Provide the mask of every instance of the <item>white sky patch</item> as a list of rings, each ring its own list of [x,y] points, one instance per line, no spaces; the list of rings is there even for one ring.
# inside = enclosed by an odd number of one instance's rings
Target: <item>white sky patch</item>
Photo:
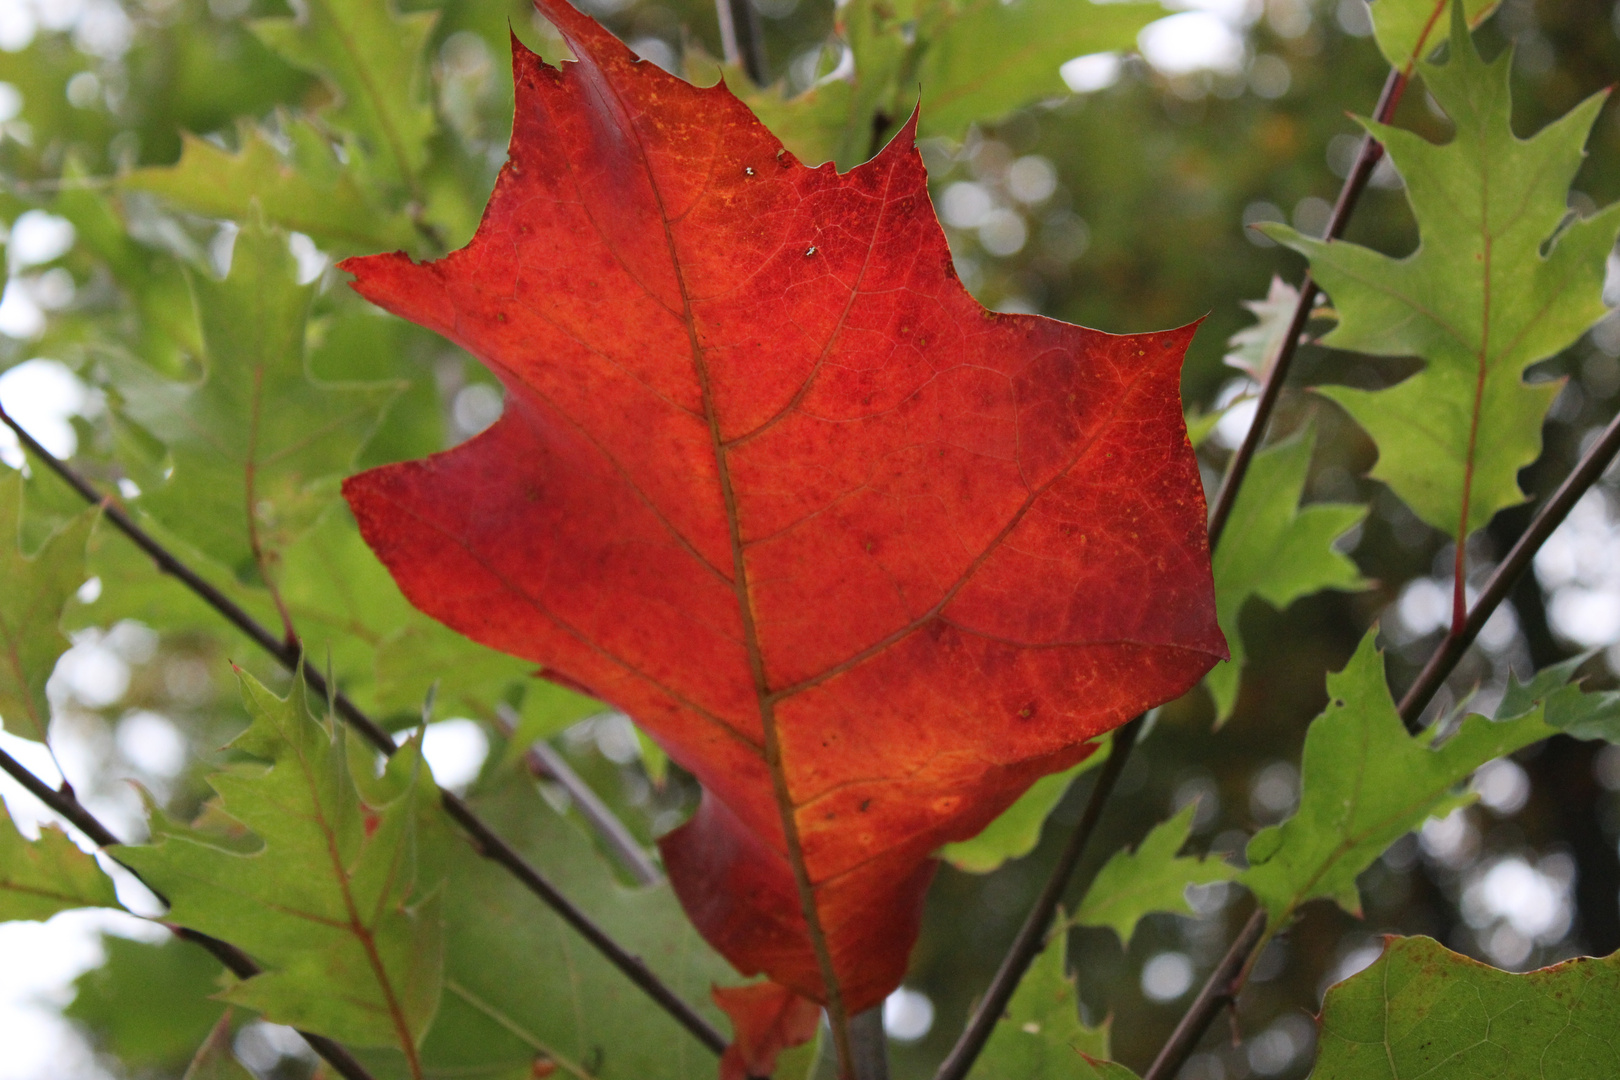
[[[489,752],[488,738],[481,726],[471,719],[455,718],[428,724],[423,735],[423,755],[440,787],[461,791],[476,778]],[[399,741],[403,741],[415,732],[411,729],[400,733]]]
[[[108,1077],[84,1039],[58,1011],[73,998],[72,981],[104,960],[99,935],[102,930],[147,940],[160,940],[168,932],[128,915],[103,909],[65,912],[45,923],[17,922],[0,925],[0,995],[0,1080],[38,1080],[44,1076],[66,1080],[101,1080]]]
[[[1159,953],[1147,961],[1142,970],[1141,987],[1145,996],[1156,1002],[1169,1002],[1181,997],[1191,988],[1194,973],[1191,961],[1187,955],[1177,952]]]
[[[883,1026],[888,1036],[902,1043],[920,1041],[931,1029],[935,1016],[935,1008],[930,998],[926,994],[901,986],[885,999],[883,1006]]]
[[[85,409],[89,400],[88,390],[68,368],[54,360],[34,359],[18,365],[0,375],[0,404],[36,439],[48,450],[59,457],[70,457],[77,448],[77,438],[69,419]],[[9,429],[0,429],[0,458],[15,469],[21,466],[22,458],[15,436]]]
[[[1076,93],[1087,93],[1102,90],[1114,84],[1122,72],[1122,61],[1118,54],[1109,52],[1084,55],[1070,60],[1060,67],[1059,74],[1070,90]]]
[[[1141,31],[1137,41],[1143,57],[1156,69],[1166,75],[1183,75],[1202,70],[1235,73],[1243,69],[1246,50],[1241,32],[1221,16],[1208,11],[1188,11],[1151,23]]]
[[[1535,556],[1534,569],[1547,601],[1547,616],[1554,632],[1575,646],[1588,647],[1610,646],[1610,667],[1620,665],[1620,571],[1620,525],[1612,493],[1596,487],[1586,493]]]

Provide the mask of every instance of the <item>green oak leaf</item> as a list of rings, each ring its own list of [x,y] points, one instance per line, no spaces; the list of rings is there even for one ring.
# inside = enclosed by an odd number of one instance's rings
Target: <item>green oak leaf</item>
[[[358,137],[369,153],[351,158],[357,171],[375,171],[376,178],[397,184],[417,195],[420,176],[428,161],[429,141],[437,128],[433,110],[426,100],[423,54],[438,15],[433,11],[399,15],[388,0],[308,0],[298,6],[299,17],[260,19],[250,24],[256,36],[286,61],[325,79],[339,94],[341,100],[324,114],[334,125]]]
[[[101,943],[106,959],[101,965],[86,972],[74,982],[75,996],[63,1014],[88,1031],[98,1046],[132,1070],[153,1069],[171,1073],[183,1068],[227,1008],[209,997],[221,988],[222,964],[199,945],[174,936],[157,945],[103,933]]]
[[[1024,857],[1034,850],[1039,841],[1045,822],[1067,792],[1074,779],[1107,760],[1111,749],[1111,738],[1104,737],[1091,755],[1069,769],[1040,778],[1019,799],[975,836],[967,840],[948,844],[940,850],[940,857],[959,870],[980,874],[992,872],[1010,860]]]
[[[62,911],[87,907],[118,907],[113,884],[96,863],[94,857],[78,848],[60,829],[48,825],[40,829],[39,840],[31,842],[19,833],[4,806],[0,804],[0,922],[20,920],[43,921]]]
[[[1521,683],[1516,674],[1509,673],[1509,685],[1497,710],[1499,716],[1511,716],[1527,711],[1536,702],[1544,702],[1546,719],[1549,725],[1577,739],[1620,743],[1620,691],[1583,692],[1579,685],[1570,681],[1578,669],[1591,657],[1592,653],[1584,653],[1536,672],[1528,683]]]
[[[315,286],[296,283],[296,266],[283,232],[252,222],[236,238],[230,274],[222,281],[197,274],[192,283],[202,330],[207,367],[199,381],[167,380],[141,366],[122,364],[113,373],[119,414],[167,446],[173,475],[139,499],[140,507],[176,535],[229,568],[244,582],[273,583],[281,553],[337,501],[337,487],[399,388],[399,383],[323,384],[309,376],[305,355],[306,316]]]
[[[348,697],[390,728],[415,726],[428,689],[436,684],[440,714],[491,718],[495,705],[522,693],[516,706],[533,738],[548,737],[602,708],[600,703],[534,676],[534,665],[489,649],[458,634],[414,609],[361,538],[346,508],[340,504],[281,552],[277,591],[309,654],[329,664]],[[101,591],[93,602],[71,604],[63,621],[68,627],[105,626],[127,617],[165,633],[231,633],[214,610],[155,570],[150,560],[114,529],[102,524],[90,537],[88,570],[100,579]],[[267,591],[213,574],[223,592],[265,625],[275,625],[279,615]],[[160,537],[172,540],[159,526]]]
[[[57,661],[70,645],[59,628],[63,610],[86,580],[85,550],[95,512],[84,511],[53,533],[32,556],[22,549],[23,481],[21,474],[0,465],[0,582],[5,582],[0,591],[0,723],[12,734],[44,743],[51,714],[44,689]]]
[[[1092,3],[1081,0],[974,0],[934,27],[916,67],[914,82],[922,85],[919,134],[960,139],[971,123],[997,120],[1017,108],[1070,93],[1057,72],[1063,63],[1079,55],[1133,48],[1140,30],[1166,13],[1158,3]],[[915,94],[915,85],[900,87],[903,96]]]
[[[1620,228],[1620,202],[1586,219],[1572,219],[1567,209],[1568,188],[1582,162],[1584,141],[1605,97],[1596,94],[1528,140],[1516,138],[1510,124],[1509,53],[1486,65],[1465,33],[1456,32],[1447,64],[1420,64],[1425,85],[1457,129],[1451,142],[1435,146],[1412,132],[1366,121],[1364,127],[1383,142],[1403,178],[1422,239],[1417,251],[1399,260],[1345,241],[1316,241],[1278,224],[1264,227],[1266,234],[1309,257],[1313,274],[1332,298],[1340,320],[1323,344],[1352,351],[1423,359],[1423,370],[1386,390],[1321,387],[1318,391],[1341,405],[1374,438],[1380,454],[1372,475],[1388,484],[1422,520],[1456,539],[1483,527],[1499,510],[1523,501],[1516,474],[1539,455],[1542,418],[1559,390],[1559,383],[1524,384],[1525,369],[1565,348],[1607,313],[1601,295],[1605,262]]]
[[[1109,1026],[1087,1027],[1081,1020],[1075,982],[1066,969],[1067,923],[1061,911],[1043,950],[1034,960],[969,1074],[970,1080],[1132,1080],[1136,1075],[1121,1065],[1106,1061],[1109,1051]]]
[[[1451,37],[1450,0],[1376,0],[1370,6],[1375,39],[1384,56],[1395,69],[1410,74],[1418,61],[1425,59]],[[1465,0],[1467,25],[1471,29],[1477,27],[1496,10],[1502,0]]]
[[[1487,1076],[1495,1080],[1599,1080],[1620,1075],[1620,953],[1601,959],[1579,958],[1525,974],[1510,974],[1449,951],[1428,937],[1391,937],[1377,962],[1327,991],[1320,1020],[1319,1050],[1312,1080],[1465,1080]]]
[[[406,215],[378,205],[359,182],[357,175],[339,161],[328,141],[307,122],[284,115],[280,127],[288,143],[287,151],[279,151],[260,127],[244,124],[239,131],[240,149],[232,153],[207,140],[185,136],[180,160],[172,166],[136,168],[119,179],[121,189],[153,193],[188,211],[204,216],[252,221],[256,211],[277,227],[307,234],[322,247],[341,254],[379,250],[416,248],[423,238]]]
[[[529,1076],[530,1065],[541,1055],[557,1065],[557,1076],[606,1080],[713,1080],[716,1060],[662,1010],[648,1007],[642,992],[503,869],[484,858],[442,824],[423,832],[427,857],[445,868],[446,968],[441,1012],[422,1047],[422,1064],[429,1075]],[[710,986],[739,981],[729,965],[704,943],[686,918],[667,883],[633,889],[620,884],[588,836],[546,804],[529,776],[507,769],[470,797],[475,810],[549,879],[567,883],[568,896],[632,953],[640,957],[676,992],[725,1030],[725,1018],[709,1002]],[[379,1080],[390,1074],[388,1061],[377,1061]]]
[[[1366,506],[1319,503],[1300,507],[1315,443],[1314,431],[1307,431],[1303,436],[1260,452],[1253,458],[1249,475],[1239,494],[1213,559],[1218,620],[1231,650],[1231,659],[1217,664],[1205,679],[1216,705],[1217,726],[1229,718],[1236,703],[1246,651],[1239,629],[1240,612],[1251,598],[1258,598],[1280,611],[1302,597],[1329,589],[1350,591],[1367,587],[1354,562],[1331,545],[1366,517]]]
[[[1223,358],[1226,364],[1244,372],[1258,383],[1263,383],[1269,374],[1280,351],[1299,299],[1299,289],[1273,274],[1265,299],[1241,301],[1242,305],[1255,316],[1255,323],[1236,332],[1228,339],[1228,351]]]
[[[133,331],[120,325],[97,322],[92,341],[105,334],[117,348],[131,350],[154,370],[172,374],[181,371],[182,357],[196,353],[202,347],[197,315],[180,261],[171,253],[131,237],[126,209],[106,192],[78,159],[71,156],[63,166],[63,187],[51,209],[74,225],[76,245],[98,259],[128,300],[135,316]]]
[[[1178,854],[1190,837],[1197,805],[1193,802],[1170,819],[1155,826],[1134,852],[1123,850],[1116,852],[1096,875],[1072,918],[1076,925],[1111,928],[1118,935],[1123,946],[1128,947],[1137,925],[1144,916],[1158,911],[1193,916],[1195,912],[1185,896],[1188,886],[1235,880],[1242,870],[1216,856],[1182,856]]]
[[[154,818],[154,845],[121,849],[120,857],[171,901],[166,921],[232,940],[265,967],[264,973],[231,986],[221,998],[255,1009],[271,1019],[359,1046],[391,1046],[413,1056],[438,1007],[443,975],[442,881],[418,875],[417,840],[421,819],[436,802],[413,742],[394,756],[380,779],[373,776],[373,755],[309,714],[301,680],[284,700],[244,674],[244,696],[253,724],[230,746],[269,764],[236,765],[210,777],[224,815],[255,833],[263,846],[247,854],[221,846],[218,838]]]
[[[798,158],[812,164],[833,160],[844,170],[870,158],[919,106],[918,135],[962,139],[971,123],[996,120],[1019,108],[1069,93],[1058,72],[1063,63],[1079,55],[1133,48],[1139,30],[1165,13],[1159,4],[1078,0],[973,0],[959,5],[951,0],[917,0],[895,4],[879,0],[853,0],[838,7],[838,31],[851,52],[852,71],[835,71],[799,95],[785,100],[780,88],[755,88],[733,68],[722,69],[727,81]],[[691,73],[699,82],[712,82],[714,62],[698,59]]]
[[[1538,702],[1524,714],[1496,721],[1469,715],[1441,745],[1434,745],[1435,726],[1413,736],[1406,731],[1387,685],[1374,629],[1369,631],[1347,666],[1327,679],[1329,705],[1307,730],[1302,762],[1301,796],[1298,811],[1284,823],[1261,830],[1248,844],[1249,868],[1237,879],[1255,893],[1276,927],[1312,898],[1330,898],[1351,914],[1361,914],[1356,878],[1395,841],[1431,817],[1443,816],[1476,797],[1457,786],[1482,764],[1555,734]]]

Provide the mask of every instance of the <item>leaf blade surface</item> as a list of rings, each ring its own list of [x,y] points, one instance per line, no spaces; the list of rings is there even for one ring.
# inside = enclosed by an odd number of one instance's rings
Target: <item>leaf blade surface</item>
[[[510,157],[473,244],[433,264],[385,255],[346,262],[362,296],[452,338],[484,361],[507,387],[505,415],[482,435],[441,456],[360,474],[344,486],[362,531],[414,604],[476,640],[541,663],[548,672],[624,709],[706,787],[699,813],[661,845],[678,895],[710,942],[742,969],[826,1001],[830,966],[852,1012],[873,1004],[899,983],[938,846],[976,833],[1038,776],[1076,764],[1088,739],[1188,687],[1224,649],[1213,615],[1199,481],[1183,428],[1177,383],[1189,329],[1122,337],[982,309],[955,281],[909,128],[875,160],[846,174],[800,166],[724,86],[698,90],[648,65],[561,0],[540,5],[581,59],[557,71],[522,51],[514,58],[518,106]]]

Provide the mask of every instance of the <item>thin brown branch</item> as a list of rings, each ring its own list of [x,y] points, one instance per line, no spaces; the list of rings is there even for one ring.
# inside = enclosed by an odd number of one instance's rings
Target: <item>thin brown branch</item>
[[[1298,299],[1276,357],[1264,378],[1253,420],[1240,447],[1229,462],[1210,515],[1208,534],[1212,553],[1218,545],[1254,455],[1258,452],[1320,290],[1308,272],[1301,284]],[[1369,135],[1363,137],[1357,159],[1340,190],[1324,238],[1331,240],[1340,238],[1383,153],[1383,146]],[[1390,70],[1373,115],[1380,122],[1387,122],[1393,115],[1407,83],[1407,76],[1394,69]]]
[[[85,478],[38,443],[2,406],[0,420],[14,432],[25,448],[88,502],[102,507],[104,518],[151,557],[159,570],[177,579],[290,672],[301,675],[315,697],[330,701],[335,712],[386,757],[397,750],[391,736],[310,665],[301,663],[302,656],[297,647],[280,640],[239,605],[215,588],[140,526],[115,501],[100,494]],[[442,792],[441,802],[448,815],[462,827],[476,851],[507,870],[705,1046],[719,1055],[729,1041],[689,1004],[673,992],[639,957],[632,956],[483,821],[462,799],[450,792]]]
[[[77,828],[111,858],[118,862],[115,851],[108,850],[122,845],[122,841],[78,800],[65,780],[60,788],[54,788],[34,774],[4,750],[0,750],[0,768],[54,812]],[[208,951],[239,979],[250,979],[263,970],[242,950],[227,942],[191,929],[172,927],[176,935],[199,945]],[[299,1030],[308,1045],[339,1074],[349,1080],[373,1080],[370,1073],[339,1043],[327,1037]],[[142,880],[138,872],[119,862],[167,907],[167,897]]]
[[[1007,1007],[1021,979],[1045,945],[1056,910],[1139,735],[1145,718],[1139,716],[1115,731],[1110,755],[1098,776],[1082,816],[1067,841],[1057,863],[964,1030],[936,1074],[935,1080],[964,1080]]]
[[[1141,1080],[1170,1080],[1198,1043],[1209,1026],[1222,1010],[1234,1002],[1243,985],[1253,952],[1258,948],[1267,924],[1266,909],[1257,908],[1205,983],[1198,996]]]
[[[1546,503],[1540,509],[1503,561],[1498,565],[1460,627],[1454,625],[1400,702],[1399,713],[1410,729],[1415,729],[1424,710],[1539,550],[1589,488],[1601,477],[1620,450],[1620,415],[1616,416]]]

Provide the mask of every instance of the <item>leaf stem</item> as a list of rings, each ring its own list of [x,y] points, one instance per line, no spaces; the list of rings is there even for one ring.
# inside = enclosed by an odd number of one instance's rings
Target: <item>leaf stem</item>
[[[330,700],[336,713],[386,757],[398,749],[390,736],[310,664],[301,664],[302,654],[297,646],[280,640],[246,611],[205,580],[133,520],[111,497],[102,495],[72,467],[47,451],[0,405],[0,420],[16,434],[22,445],[90,504],[100,505],[107,520],[151,558],[159,570],[174,577],[293,674],[300,674],[316,697]],[[478,853],[506,869],[714,1054],[722,1054],[729,1041],[690,1005],[673,992],[639,957],[630,954],[493,830],[459,797],[448,791],[440,793],[445,812],[460,825]]]
[[[1620,450],[1620,415],[1617,415],[1535,516],[1503,561],[1498,565],[1464,621],[1454,625],[1401,700],[1398,711],[1410,729],[1415,729],[1424,710],[1544,543],[1588,489],[1600,478]]]
[[[65,780],[60,788],[54,788],[34,774],[4,750],[0,748],[0,768],[54,812],[77,828],[101,849],[120,847],[123,842],[79,801]],[[176,935],[199,945],[208,951],[239,979],[249,979],[261,973],[261,969],[242,949],[221,940],[188,928],[170,927]],[[347,1080],[373,1080],[371,1075],[342,1044],[323,1036],[300,1030],[299,1034],[318,1055]],[[168,907],[168,898],[142,880],[137,871],[125,866],[156,897]],[[106,851],[108,857],[118,861],[114,852]]]
[[[935,1080],[964,1080],[1006,1009],[1017,986],[1045,944],[1057,908],[1143,727],[1144,717],[1139,716],[1115,731],[1109,756],[1097,778],[1081,818],[1071,834],[1043,890],[1030,911],[969,1022],[935,1075]]]

